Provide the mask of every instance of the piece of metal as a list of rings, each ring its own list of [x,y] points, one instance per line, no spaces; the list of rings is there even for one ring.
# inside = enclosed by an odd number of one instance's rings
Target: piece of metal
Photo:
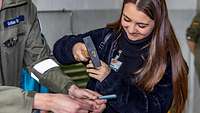
[[[98,55],[96,49],[92,40],[90,36],[86,36],[88,37],[83,38],[83,40],[87,49],[88,53],[93,64],[95,68],[97,68],[101,66],[101,63]]]

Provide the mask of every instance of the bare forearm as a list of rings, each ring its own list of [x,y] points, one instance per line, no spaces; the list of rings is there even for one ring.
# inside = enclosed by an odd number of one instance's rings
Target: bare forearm
[[[53,94],[46,94],[36,93],[35,96],[33,106],[34,109],[37,109],[50,111],[51,109],[52,100]]]
[[[60,94],[46,94],[36,93],[34,97],[33,109],[38,109],[46,111],[51,111],[55,113],[68,113],[70,112],[75,113],[79,113],[91,111],[95,110],[93,108],[94,105],[86,101],[80,99],[76,99],[69,96],[70,95]]]

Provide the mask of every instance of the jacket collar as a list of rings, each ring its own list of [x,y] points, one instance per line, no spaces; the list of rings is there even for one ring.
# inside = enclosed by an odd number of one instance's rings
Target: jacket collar
[[[3,0],[3,4],[1,9],[10,8],[8,7],[13,7],[27,3],[27,0]]]

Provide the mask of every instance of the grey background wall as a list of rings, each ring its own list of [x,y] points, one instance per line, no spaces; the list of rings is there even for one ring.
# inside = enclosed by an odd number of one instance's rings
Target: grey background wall
[[[121,1],[122,0],[35,0],[34,2],[37,4],[38,8],[39,11],[50,10],[64,10],[62,9],[69,10],[78,10],[95,9],[116,9],[120,7]]]
[[[120,7],[122,0],[34,0],[35,4],[38,6],[38,10],[40,11],[49,10],[61,10],[63,9],[68,10],[93,9],[115,9],[120,8]],[[197,0],[166,0],[166,1],[168,5],[169,9],[196,9]]]

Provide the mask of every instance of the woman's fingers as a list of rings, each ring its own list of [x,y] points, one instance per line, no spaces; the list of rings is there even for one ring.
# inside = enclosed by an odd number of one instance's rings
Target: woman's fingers
[[[89,73],[89,76],[100,81],[102,81],[102,79],[100,78],[103,78],[95,74]]]
[[[80,61],[87,62],[89,60],[89,56],[87,52],[87,50],[84,44],[85,43],[76,43],[73,47],[72,52],[74,57],[76,61]]]
[[[111,70],[109,66],[105,63],[102,61],[101,62],[102,64],[98,69],[94,68],[94,66],[90,60],[89,63],[86,67],[87,67],[86,72],[88,72],[90,77],[94,78],[100,81],[103,81],[109,74]]]
[[[94,68],[94,66],[92,62],[90,61],[92,60],[90,60],[88,65],[85,66],[88,68]]]
[[[101,75],[102,74],[100,70],[95,70],[97,69],[88,68],[90,69],[86,69],[86,72],[98,75]]]

